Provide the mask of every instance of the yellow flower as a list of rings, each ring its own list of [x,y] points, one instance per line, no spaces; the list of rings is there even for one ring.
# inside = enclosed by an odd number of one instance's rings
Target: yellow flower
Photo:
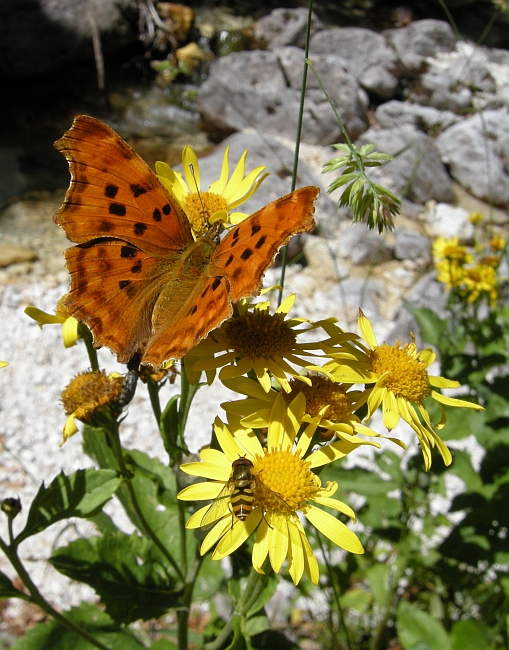
[[[331,514],[317,507],[314,503],[343,513],[355,521],[355,513],[345,504],[333,498],[338,486],[334,481],[322,486],[320,479],[312,470],[331,462],[342,455],[337,452],[326,453],[321,449],[306,456],[312,437],[305,431],[300,437],[298,443],[294,445],[295,437],[299,426],[290,408],[285,406],[282,396],[278,395],[271,409],[265,449],[252,430],[242,428],[232,434],[227,426],[217,419],[215,425],[216,435],[222,450],[205,449],[200,452],[202,461],[181,465],[182,472],[212,480],[186,487],[178,494],[178,498],[191,501],[216,498],[225,491],[227,496],[214,505],[213,516],[209,516],[211,506],[205,506],[192,515],[186,524],[188,528],[200,528],[206,514],[214,525],[203,541],[200,551],[202,555],[216,545],[211,559],[220,560],[233,552],[256,530],[252,556],[253,567],[259,574],[268,555],[274,572],[279,572],[284,561],[288,559],[288,570],[295,584],[306,574],[314,584],[318,584],[319,574],[318,565],[297,512],[302,512],[309,522],[337,545],[352,553],[363,553],[363,547],[355,534],[344,524]],[[251,485],[253,498],[252,509],[243,522],[232,513],[232,496],[235,487],[231,482],[232,464],[242,457],[252,462]],[[343,442],[345,450],[357,446]]]
[[[497,302],[498,296],[496,268],[489,264],[480,264],[475,267],[466,270],[463,282],[464,283],[468,302],[475,302],[485,297],[488,299],[491,306],[495,307]]]
[[[378,407],[382,406],[384,424],[390,432],[397,426],[401,418],[413,428],[417,435],[421,444],[426,470],[431,467],[431,447],[437,446],[447,466],[451,463],[452,458],[449,450],[434,430],[428,413],[424,405],[424,400],[429,397],[437,402],[442,414],[441,421],[435,426],[439,430],[446,425],[446,417],[442,405],[485,410],[480,406],[467,401],[446,397],[432,388],[455,388],[460,386],[459,382],[428,374],[427,369],[434,361],[436,356],[431,349],[425,349],[418,353],[414,340],[402,346],[398,341],[394,347],[387,344],[378,345],[371,323],[360,310],[358,325],[367,347],[358,342],[359,347],[365,351],[363,372],[358,372],[355,368],[346,366],[341,360],[329,362],[323,367],[339,380],[355,383],[376,384],[366,390],[368,411],[366,419],[367,424]]]
[[[293,366],[306,367],[311,361],[302,357],[317,357],[326,341],[310,342],[297,342],[299,335],[309,332],[322,326],[322,321],[313,323],[303,318],[285,319],[295,302],[295,293],[285,299],[274,314],[270,313],[269,302],[260,302],[253,305],[240,300],[237,304],[237,314],[228,320],[197,346],[188,352],[184,360],[186,371],[191,382],[196,384],[202,371],[206,371],[209,383],[214,379],[216,369],[221,368],[219,377],[222,381],[237,378],[252,371],[266,392],[271,389],[271,374],[287,393],[291,390],[287,376],[294,377],[308,384],[312,383],[309,378],[295,370]],[[326,342],[331,345],[330,338]]]
[[[468,217],[468,221],[475,225],[480,223],[482,222],[484,218],[482,214],[480,212],[476,211],[469,215]]]
[[[434,261],[447,260],[460,265],[472,262],[472,256],[463,245],[459,245],[459,239],[457,236],[449,239],[446,239],[442,237],[438,237],[433,243],[432,249]]]
[[[461,286],[466,272],[464,266],[455,261],[444,259],[435,263],[436,270],[438,271],[437,278],[438,281],[446,285],[447,290],[450,291],[452,288]]]
[[[490,241],[490,247],[493,253],[497,253],[501,251],[505,248],[506,244],[506,240],[503,238],[499,236],[494,236]]]
[[[376,441],[365,440],[357,434],[380,438],[384,437],[360,422],[354,411],[365,402],[364,395],[361,391],[346,391],[343,385],[321,375],[311,375],[312,386],[290,379],[291,392],[287,394],[283,393],[283,397],[298,423],[307,425],[307,435],[313,436],[317,430],[320,435],[317,442],[322,442],[336,438],[338,442],[331,442],[329,446],[340,451],[344,451],[343,441],[356,445],[371,445],[379,448],[380,444]],[[233,423],[239,421],[242,426],[260,429],[269,426],[270,413],[279,393],[272,388],[267,394],[257,382],[245,377],[223,382],[227,388],[245,395],[246,399],[223,402],[221,406],[225,411]],[[402,442],[394,440],[398,445]]]
[[[74,346],[80,337],[78,329],[79,325],[78,321],[70,314],[64,304],[65,295],[59,301],[55,310],[55,314],[49,314],[35,307],[31,306],[26,307],[24,311],[27,315],[38,323],[41,328],[46,324],[53,324],[57,323],[62,325],[62,334],[64,345],[67,348]]]
[[[86,423],[91,422],[101,413],[105,413],[109,407],[117,403],[124,380],[123,376],[118,373],[112,373],[108,376],[105,372],[99,370],[82,372],[75,376],[61,394],[61,399],[64,410],[68,417],[64,426],[62,444],[78,431],[75,420],[79,420]]]
[[[219,221],[231,224],[236,224],[247,218],[248,214],[240,212],[232,212],[232,210],[250,198],[256,191],[261,183],[269,174],[262,174],[266,166],[258,166],[244,177],[247,149],[242,155],[229,180],[229,165],[228,161],[229,147],[225,149],[222,167],[219,179],[211,184],[208,191],[201,191],[199,162],[195,153],[188,145],[183,150],[182,157],[183,175],[179,172],[174,171],[168,164],[161,162],[156,162],[156,170],[158,177],[162,184],[174,194],[187,216],[195,233],[200,236],[211,224]]]

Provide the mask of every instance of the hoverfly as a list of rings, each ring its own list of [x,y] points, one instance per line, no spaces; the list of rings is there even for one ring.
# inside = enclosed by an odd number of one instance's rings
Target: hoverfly
[[[201,529],[206,530],[210,528],[229,511],[232,515],[232,528],[236,517],[243,523],[256,505],[256,495],[268,494],[279,499],[284,509],[291,513],[290,508],[282,498],[263,483],[259,475],[254,473],[254,465],[250,459],[242,457],[233,461],[231,475],[219,494],[205,513],[201,522]]]

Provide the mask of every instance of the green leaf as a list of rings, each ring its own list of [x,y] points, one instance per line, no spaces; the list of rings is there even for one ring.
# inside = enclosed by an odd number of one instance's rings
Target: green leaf
[[[246,614],[247,618],[259,612],[264,606],[275,594],[279,580],[277,575],[273,573],[269,574],[270,575],[261,576],[261,580],[265,580],[265,584],[258,597]]]
[[[169,401],[161,415],[159,426],[165,449],[171,459],[177,450],[178,452],[179,422],[179,395],[174,395]]]
[[[99,512],[107,501],[111,498],[122,482],[116,471],[112,470],[96,470],[92,468],[78,470],[67,477],[62,471],[47,487],[42,484],[31,505],[24,530],[15,538],[16,546],[25,539],[43,530],[58,521],[71,517],[89,517]]]
[[[0,600],[11,598],[18,598],[26,600],[30,600],[29,596],[28,596],[14,587],[10,579],[4,573],[0,571]]]
[[[452,650],[488,650],[489,646],[487,628],[482,622],[474,620],[462,620],[456,622],[453,626],[450,635]]]
[[[63,613],[66,617],[87,631],[96,639],[112,650],[142,650],[146,647],[138,640],[130,630],[116,626],[108,615],[101,611],[97,606],[87,603],[82,603],[79,607]],[[39,623],[27,631],[26,635],[11,646],[11,650],[97,650],[96,646],[84,639],[78,634],[62,626],[53,620],[43,623]]]
[[[389,579],[390,569],[387,564],[375,564],[367,569],[366,572],[371,592],[376,602],[379,606],[383,606],[387,603],[387,599],[389,591]]]
[[[362,613],[367,612],[372,602],[373,598],[371,594],[361,589],[351,589],[342,595],[340,600],[343,607],[350,608]]]
[[[56,551],[50,559],[50,563],[59,571],[70,578],[88,584],[95,590],[106,607],[106,612],[118,623],[128,623],[140,619],[159,618],[170,608],[178,605],[180,593],[159,560],[160,554],[150,541],[140,537],[135,532],[130,536],[119,531],[99,537],[95,536],[88,539],[79,539]]]
[[[150,646],[150,650],[178,650],[178,646],[174,643],[166,639],[160,639]]]
[[[417,650],[417,648],[433,650],[452,650],[451,644],[447,633],[442,625],[427,613],[421,610],[416,606],[408,603],[400,602],[397,613],[397,623],[398,637],[404,650]]]

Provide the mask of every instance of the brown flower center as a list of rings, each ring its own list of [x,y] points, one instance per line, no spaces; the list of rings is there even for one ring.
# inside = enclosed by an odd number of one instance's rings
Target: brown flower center
[[[389,373],[384,382],[387,389],[396,396],[412,402],[421,403],[428,395],[430,391],[429,379],[425,364],[414,357],[409,351],[408,344],[400,348],[398,343],[395,347],[385,344],[376,347],[371,353],[371,370],[380,376],[385,373]]]
[[[230,346],[244,356],[252,359],[257,358],[269,359],[275,356],[283,356],[291,353],[296,343],[296,334],[285,321],[285,314],[277,313],[272,315],[266,310],[255,309],[233,319],[227,323],[225,332]]]

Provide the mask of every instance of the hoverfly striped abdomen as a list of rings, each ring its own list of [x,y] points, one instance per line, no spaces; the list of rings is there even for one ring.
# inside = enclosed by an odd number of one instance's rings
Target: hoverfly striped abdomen
[[[246,458],[239,458],[232,463],[232,474],[231,479],[233,486],[233,490],[231,494],[231,505],[234,516],[241,521],[245,521],[253,509],[254,497],[252,488],[253,476],[253,465],[252,461]]]

